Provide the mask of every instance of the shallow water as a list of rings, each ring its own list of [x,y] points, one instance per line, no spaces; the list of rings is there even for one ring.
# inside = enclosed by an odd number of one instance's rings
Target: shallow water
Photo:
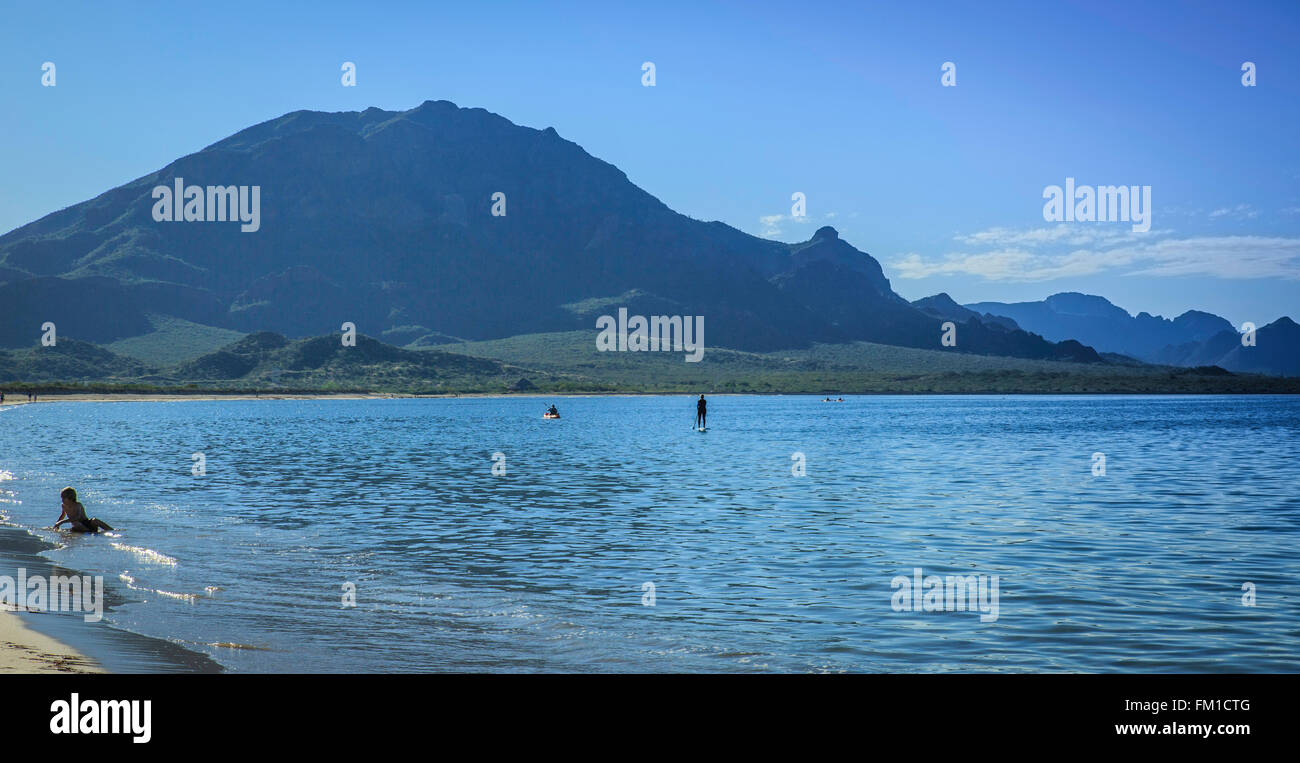
[[[346,400],[131,403],[39,403],[0,411],[0,518],[31,530],[54,523],[60,487],[75,485],[89,513],[119,528],[116,538],[37,533],[64,545],[46,556],[69,568],[99,575],[129,603],[110,610],[108,622],[197,649],[235,671],[1155,671],[1295,671],[1300,669],[1300,588],[1294,575],[1300,529],[1300,399],[1271,397],[860,397],[839,404],[789,396],[712,398],[708,432],[696,433],[689,397],[558,398],[563,420],[543,421],[543,399]],[[921,567],[926,575],[998,575],[997,620],[985,623],[979,611],[895,611],[892,581]],[[791,474],[796,451],[806,457],[806,477]],[[1254,583],[1257,606],[1244,606],[1242,585]],[[354,583],[356,607],[343,607],[344,583]],[[191,475],[196,452],[204,454],[206,475]],[[496,452],[504,453],[505,475],[492,474]],[[1104,476],[1092,474],[1097,452],[1106,456]]]

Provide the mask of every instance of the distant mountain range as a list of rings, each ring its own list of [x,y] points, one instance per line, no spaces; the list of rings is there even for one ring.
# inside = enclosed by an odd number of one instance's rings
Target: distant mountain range
[[[147,333],[159,315],[240,332],[272,331],[298,338],[335,331],[348,320],[364,333],[416,345],[594,328],[596,317],[626,306],[631,314],[705,315],[707,346],[762,351],[858,340],[940,350],[941,320],[896,295],[877,261],[824,226],[805,242],[789,244],[757,238],[718,222],[701,222],[675,212],[630,182],[623,172],[548,129],[524,128],[487,111],[431,101],[409,111],[297,112],[257,125],[136,180],[0,236],[0,347],[29,346],[42,322],[53,321],[61,335],[103,344]],[[237,223],[155,221],[155,186],[172,188],[180,177],[186,185],[260,187],[260,228],[246,234]],[[958,333],[956,352],[1100,363],[1098,354],[1074,341],[1054,343],[1022,331],[972,323]],[[497,192],[504,194],[504,217],[491,214]]]
[[[1300,327],[1287,316],[1257,329],[1254,346],[1244,346],[1241,334],[1223,317],[1200,311],[1188,311],[1171,320],[1141,312],[1136,317],[1102,297],[1069,292],[1055,294],[1042,301],[1014,303],[982,302],[967,304],[964,308],[974,313],[984,313],[1009,318],[1022,328],[1050,340],[1075,339],[1103,352],[1126,355],[1146,362],[1187,367],[1218,366],[1231,371],[1291,376],[1300,375]]]

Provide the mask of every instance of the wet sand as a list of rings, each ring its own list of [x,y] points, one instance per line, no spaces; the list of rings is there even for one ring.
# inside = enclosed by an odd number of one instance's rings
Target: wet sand
[[[82,613],[19,612],[9,603],[0,604],[0,673],[220,673],[221,667],[205,655],[184,648],[171,642],[116,629],[103,622],[86,622]],[[0,526],[0,574],[16,578],[20,567],[30,576],[76,575],[38,555],[53,546],[20,528]],[[120,600],[109,590],[105,590],[106,611]]]
[[[205,401],[280,400],[351,400],[382,399],[444,399],[523,398],[554,399],[575,398],[663,396],[692,397],[697,393],[639,392],[601,392],[547,393],[535,392],[501,393],[433,394],[424,395],[389,393],[281,393],[272,391],[261,393],[216,394],[200,392],[192,393],[52,393],[41,396],[33,403],[24,398],[16,400],[8,396],[0,410],[18,406],[54,402],[160,402]],[[709,397],[730,397],[748,393],[713,393]]]
[[[104,672],[99,664],[63,643],[30,629],[7,605],[0,605],[0,673],[95,673]]]

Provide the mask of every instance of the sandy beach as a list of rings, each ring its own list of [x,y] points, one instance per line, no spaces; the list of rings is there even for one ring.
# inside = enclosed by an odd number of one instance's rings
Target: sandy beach
[[[31,628],[17,612],[13,602],[0,602],[0,673],[99,673],[106,672],[98,662],[60,640]],[[0,575],[13,575],[16,567],[28,568],[32,552],[39,548],[37,540],[15,528],[0,528]],[[37,613],[25,616],[31,618],[57,616]],[[41,567],[31,567],[37,572]]]
[[[284,393],[270,392],[255,394],[242,393],[232,394],[217,394],[204,392],[167,394],[149,393],[53,393],[40,396],[35,404],[53,402],[159,402],[269,400],[347,400],[412,399],[482,399],[486,398],[519,399],[546,399],[620,397],[691,396],[695,393],[643,392],[576,392],[554,393],[525,392],[511,393],[478,393],[425,395],[390,393]],[[8,408],[34,404],[23,397],[9,396],[0,408]],[[734,397],[747,393],[712,393],[709,397]]]
[[[48,402],[158,402],[192,400],[198,401],[253,400],[306,400],[329,399],[349,400],[402,398],[418,396],[374,393],[341,393],[337,394],[323,393],[297,394],[271,392],[262,394],[238,394],[188,393],[166,394],[136,393],[53,393],[42,395],[34,402],[26,399],[13,399],[17,396],[7,396],[2,406],[6,408]],[[455,397],[449,395],[417,397]]]
[[[30,629],[9,607],[0,607],[0,673],[100,673],[105,672],[98,663],[59,641]]]
[[[171,673],[220,673],[220,666],[205,655],[171,642],[117,629],[104,622],[87,622],[80,613],[17,612],[13,601],[0,603],[0,674]],[[50,544],[18,527],[0,526],[0,575],[15,576],[20,568],[30,575],[44,576],[77,574],[40,556],[42,552],[51,548]],[[119,599],[108,591],[107,603],[110,609]]]

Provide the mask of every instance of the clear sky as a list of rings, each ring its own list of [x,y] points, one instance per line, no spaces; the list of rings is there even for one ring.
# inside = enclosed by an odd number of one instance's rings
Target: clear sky
[[[912,299],[945,290],[960,302],[1032,300],[1063,290],[1100,294],[1129,310],[1173,316],[1193,307],[1261,325],[1285,314],[1300,320],[1300,154],[1295,146],[1300,99],[1300,2],[817,2],[410,2],[29,3],[4,0],[0,10],[0,232],[10,229],[139,177],[250,125],[296,110],[406,109],[432,98],[486,108],[522,125],[556,129],[680,212],[785,241],[805,240],[823,223],[880,260],[898,292]],[[1135,234],[1126,222],[1050,223],[1043,220],[1043,189],[1069,177],[1084,185],[1151,186],[1151,231]],[[793,192],[807,195],[807,218],[790,219]],[[357,87],[340,86],[342,62],[357,64]],[[42,63],[56,65],[56,87],[41,87]],[[656,64],[656,86],[642,87],[642,62]],[[955,63],[957,87],[941,86],[943,63]],[[1243,87],[1241,66],[1255,62],[1257,86]]]

